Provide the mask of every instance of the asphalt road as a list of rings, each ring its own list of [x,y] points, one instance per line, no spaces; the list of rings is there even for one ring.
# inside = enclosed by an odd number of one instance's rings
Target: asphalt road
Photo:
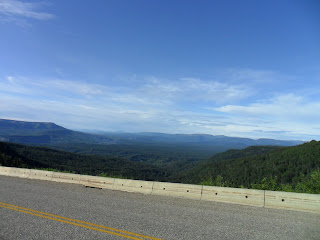
[[[31,239],[154,239],[206,239],[210,240],[219,239],[315,239],[320,240],[320,214],[283,210],[270,209],[214,202],[209,202],[123,192],[88,188],[78,185],[0,176],[0,240]]]

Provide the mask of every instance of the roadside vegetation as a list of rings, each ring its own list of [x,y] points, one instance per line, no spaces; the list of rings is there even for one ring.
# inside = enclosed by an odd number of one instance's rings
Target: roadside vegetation
[[[272,176],[268,178],[264,177],[260,183],[252,183],[249,188],[255,189],[266,190],[276,191],[295,192],[301,193],[320,194],[320,170],[316,169],[307,176],[301,174],[300,178],[297,184],[293,187],[290,183],[286,184],[280,183],[277,176],[273,177]],[[215,179],[209,178],[199,183],[201,185],[215,186],[224,187],[235,187],[235,184],[231,183],[223,178],[222,176],[218,175]],[[242,185],[239,185],[238,188],[246,188]]]

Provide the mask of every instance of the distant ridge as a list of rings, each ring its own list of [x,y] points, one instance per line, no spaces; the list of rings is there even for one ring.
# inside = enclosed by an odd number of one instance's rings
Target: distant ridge
[[[106,135],[116,138],[129,141],[134,141],[140,143],[168,143],[172,144],[176,143],[193,144],[203,144],[219,146],[228,146],[230,150],[230,148],[238,148],[238,149],[256,145],[265,145],[288,146],[293,146],[298,145],[304,143],[303,141],[295,140],[282,140],[268,139],[262,138],[257,140],[248,138],[236,137],[232,137],[221,135],[199,134],[168,134],[164,133],[144,132],[141,133],[103,133]]]
[[[67,129],[50,122],[34,122],[22,121],[14,120],[0,119],[0,134],[9,135],[17,135],[21,134],[23,135],[34,134],[52,130],[65,130]]]
[[[301,141],[265,139],[255,139],[236,137],[230,137],[221,135],[197,134],[171,134],[151,132],[133,133],[103,133],[97,134],[80,132],[67,129],[51,122],[34,122],[0,119],[0,141],[14,142],[17,143],[37,145],[46,145],[72,143],[105,144],[137,144],[141,145],[160,144],[165,144],[174,145],[172,144],[185,145],[206,146],[219,147],[224,150],[235,148],[236,149],[241,149],[249,146],[262,145],[291,146],[298,145],[305,142]]]
[[[0,119],[0,141],[12,142],[30,145],[49,145],[53,144],[76,143],[107,143],[111,141],[108,137],[97,135],[79,132],[67,129],[56,124],[51,122],[33,122],[10,120],[4,119]]]

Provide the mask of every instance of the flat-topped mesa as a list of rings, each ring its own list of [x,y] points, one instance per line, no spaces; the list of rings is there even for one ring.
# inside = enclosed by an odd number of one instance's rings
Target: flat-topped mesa
[[[52,122],[34,122],[22,121],[14,120],[0,119],[0,134],[5,135],[15,135],[19,134],[23,135],[30,134],[35,134],[53,130],[64,130],[66,129]]]

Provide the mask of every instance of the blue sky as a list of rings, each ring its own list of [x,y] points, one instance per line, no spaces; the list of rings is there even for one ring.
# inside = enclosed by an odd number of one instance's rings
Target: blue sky
[[[137,132],[196,133],[257,138],[320,140],[320,2],[316,0],[238,1],[170,1],[157,0],[153,1],[104,1],[54,0],[38,1],[0,0],[0,118],[34,121],[49,121],[73,129],[92,129],[110,131]]]

